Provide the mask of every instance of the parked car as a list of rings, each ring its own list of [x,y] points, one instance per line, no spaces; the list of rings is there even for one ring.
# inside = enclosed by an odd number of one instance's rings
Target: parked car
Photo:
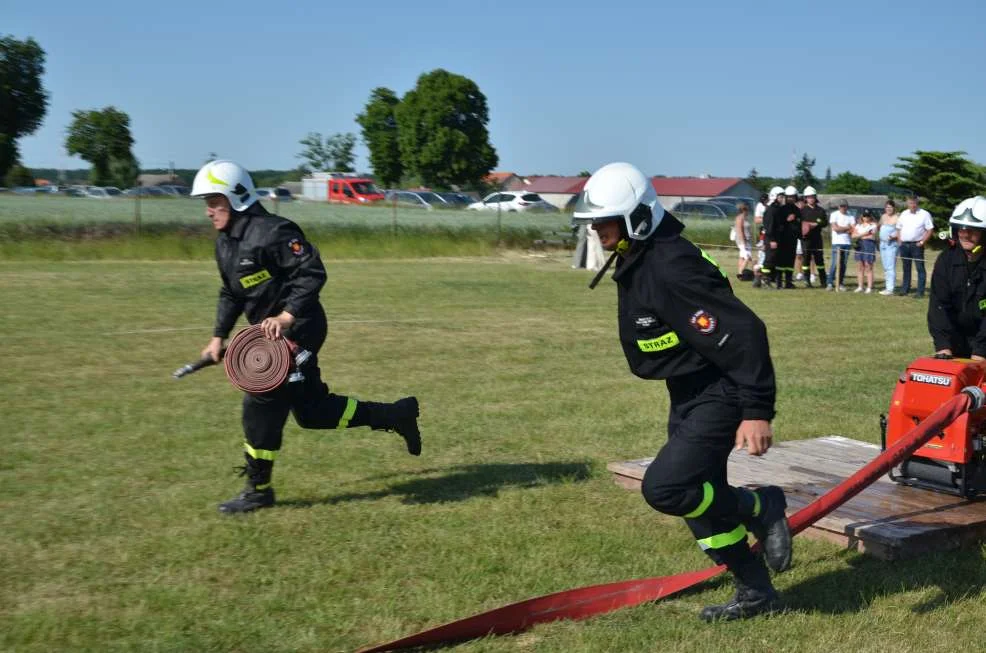
[[[385,196],[375,185],[372,179],[357,177],[334,177],[328,180],[327,187],[328,201],[336,203],[359,204],[366,204],[384,200]]]
[[[671,213],[679,217],[689,217],[707,219],[729,219],[734,217],[728,207],[708,201],[688,201],[677,203],[670,209]]]
[[[171,195],[181,197],[189,196],[190,192],[190,188],[186,186],[182,185],[167,184],[165,185],[155,186],[165,193]]]
[[[294,198],[290,191],[286,188],[280,187],[263,187],[256,189],[257,194],[260,199],[267,199],[272,201],[285,202],[292,201]]]
[[[132,197],[138,195],[142,197],[168,197],[171,195],[161,188],[156,186],[138,186],[123,191],[124,196]]]
[[[733,196],[720,196],[707,199],[706,201],[726,207],[731,216],[738,214],[738,204],[745,203],[748,207],[751,215],[753,213],[757,204],[757,200],[751,197]]]
[[[470,210],[498,210],[508,212],[522,212],[533,211],[558,212],[558,208],[547,202],[536,193],[517,191],[492,193],[482,200],[471,204],[466,207]]]
[[[399,205],[411,208],[419,208],[429,210],[445,206],[444,200],[435,194],[429,191],[415,191],[393,190],[387,192],[384,199],[388,202],[395,202]]]
[[[89,186],[86,189],[86,196],[91,198],[102,199],[112,199],[122,196],[122,192],[119,188],[108,186],[109,187]]]
[[[458,192],[439,192],[438,195],[451,206],[457,208],[467,207],[475,201],[472,197]]]

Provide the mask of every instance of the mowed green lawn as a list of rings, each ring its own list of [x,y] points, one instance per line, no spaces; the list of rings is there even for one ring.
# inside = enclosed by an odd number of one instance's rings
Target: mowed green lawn
[[[142,262],[0,263],[3,454],[0,458],[0,566],[0,649],[22,651],[346,651],[536,595],[592,584],[699,569],[709,565],[680,520],[656,515],[639,496],[613,485],[605,463],[654,454],[664,440],[667,402],[664,384],[637,380],[627,371],[615,334],[615,292],[609,280],[590,293],[588,272],[569,269],[567,258],[505,254],[494,258],[397,261],[330,261],[324,300],[332,326],[320,359],[332,389],[366,399],[391,400],[413,393],[420,397],[424,451],[420,459],[408,456],[398,435],[362,429],[306,432],[290,423],[274,476],[280,507],[239,518],[220,517],[215,505],[241,489],[231,467],[241,463],[240,396],[216,367],[175,382],[169,373],[197,356],[210,334],[218,279],[212,262]],[[731,586],[718,581],[679,597],[581,622],[558,622],[512,637],[490,638],[458,646],[460,651],[884,651],[981,650],[985,552],[979,547],[890,564],[799,537],[794,569],[776,579],[793,611],[781,617],[710,626],[696,620],[701,605],[729,598]],[[837,434],[873,442],[896,376],[912,358],[930,350],[921,301],[809,291],[754,291],[745,283],[737,292],[767,321],[779,384],[777,438],[787,440]]]

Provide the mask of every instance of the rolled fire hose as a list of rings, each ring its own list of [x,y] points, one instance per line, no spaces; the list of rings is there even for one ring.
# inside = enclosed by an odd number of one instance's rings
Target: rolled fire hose
[[[266,337],[259,324],[242,329],[232,340],[227,347],[224,358],[225,373],[233,385],[248,393],[257,394],[269,392],[284,384],[288,378],[292,364],[292,353],[290,344],[285,339],[271,340]]]
[[[598,585],[569,590],[522,601],[430,629],[393,641],[360,649],[359,653],[373,653],[419,646],[446,644],[480,637],[521,632],[534,625],[563,619],[578,620],[670,596],[722,573],[726,568],[722,565],[681,574]],[[986,395],[977,387],[969,387],[948,401],[912,429],[894,445],[847,479],[796,513],[788,521],[793,535],[799,533],[840,506],[874,482],[967,411],[982,409]]]

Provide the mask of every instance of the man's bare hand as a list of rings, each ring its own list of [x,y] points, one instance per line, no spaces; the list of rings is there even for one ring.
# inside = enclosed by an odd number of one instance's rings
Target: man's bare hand
[[[205,349],[201,353],[201,358],[209,358],[215,362],[219,362],[222,354],[223,338],[213,337],[209,342]]]
[[[277,316],[264,319],[261,323],[261,327],[265,337],[271,340],[276,340],[282,337],[284,332],[294,323],[295,319],[293,315],[285,311],[281,313]]]
[[[760,456],[768,450],[772,443],[772,429],[770,423],[766,420],[742,420],[736,434],[735,449],[746,448],[749,454],[756,456]]]

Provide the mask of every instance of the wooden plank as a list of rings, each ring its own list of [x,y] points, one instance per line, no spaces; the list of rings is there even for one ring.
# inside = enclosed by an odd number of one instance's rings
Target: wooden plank
[[[968,542],[986,538],[986,501],[969,501],[958,497],[900,485],[883,476],[855,497],[805,531],[805,536],[829,541],[885,559],[908,557],[935,550],[954,548]],[[728,476],[731,484],[741,486],[775,484],[783,487],[788,498],[788,514],[792,514],[810,503],[869,462],[880,453],[878,446],[837,436],[778,443],[763,457],[748,456],[745,452],[735,452],[728,462]],[[607,467],[620,485],[629,489],[639,489],[641,480],[652,458],[610,463]]]

